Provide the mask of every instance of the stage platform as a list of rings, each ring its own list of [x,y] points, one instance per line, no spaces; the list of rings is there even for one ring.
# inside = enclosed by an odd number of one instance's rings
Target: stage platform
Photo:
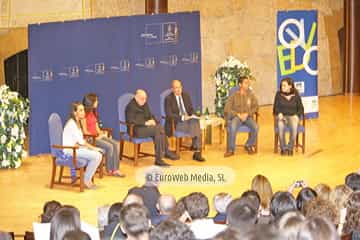
[[[256,174],[262,174],[268,177],[272,184],[274,192],[278,190],[286,190],[291,183],[296,180],[305,180],[312,187],[319,183],[328,183],[331,187],[344,183],[344,178],[348,173],[356,171],[360,168],[360,97],[338,96],[320,97],[320,119],[307,120],[306,127],[307,134],[306,139],[307,147],[305,155],[300,151],[292,157],[284,157],[273,153],[273,144],[274,138],[273,127],[272,106],[265,106],[260,108],[259,154],[248,156],[242,148],[237,149],[235,156],[224,159],[225,144],[219,144],[218,136],[216,127],[213,133],[213,145],[208,145],[204,154],[207,160],[204,164],[191,160],[192,152],[181,152],[181,160],[175,162],[166,160],[174,166],[190,166],[195,169],[209,166],[230,168],[234,175],[234,179],[224,184],[213,185],[203,184],[161,185],[159,190],[163,193],[171,193],[178,198],[193,191],[202,191],[208,196],[212,207],[212,196],[219,192],[229,192],[235,197],[239,196],[242,192],[250,188],[251,180]],[[137,168],[128,160],[121,161],[121,170],[128,175],[124,179],[106,176],[102,179],[95,178],[98,189],[90,190],[80,193],[78,188],[55,186],[54,190],[49,188],[51,168],[51,158],[46,155],[27,157],[19,169],[0,170],[0,230],[13,231],[17,234],[22,234],[27,230],[32,230],[32,222],[37,221],[45,202],[54,199],[64,204],[72,204],[80,209],[82,220],[97,225],[97,207],[122,200],[130,187],[141,184],[135,177],[137,169],[141,167],[151,166],[154,160],[150,158],[140,160]],[[244,142],[246,136],[239,134],[238,143]],[[152,151],[152,145],[148,144],[144,148]],[[128,145],[125,151],[129,152],[132,148]],[[214,214],[213,209],[210,214]]]

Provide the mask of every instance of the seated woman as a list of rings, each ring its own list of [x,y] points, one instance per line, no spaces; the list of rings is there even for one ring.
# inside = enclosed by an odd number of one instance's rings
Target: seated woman
[[[79,146],[76,152],[78,159],[84,159],[88,162],[84,176],[84,183],[87,188],[95,188],[95,185],[93,185],[91,180],[96,171],[97,168],[101,162],[102,158],[102,149],[93,146],[85,141],[81,129],[81,120],[85,118],[85,114],[84,107],[80,102],[73,102],[72,106],[69,119],[66,123],[63,132],[63,146]],[[73,154],[71,149],[65,149],[64,152],[69,154]]]
[[[294,86],[293,80],[290,78],[285,78],[281,80],[280,86],[280,90],[276,94],[274,102],[273,113],[276,118],[276,122],[279,132],[279,136],[281,152],[281,155],[293,155],[293,149],[296,138],[299,121],[300,116],[304,114],[304,108],[302,103],[301,98]],[[290,132],[290,136],[288,144],[285,143],[285,128],[289,126]]]
[[[97,136],[96,141],[96,146],[104,150],[106,157],[106,168],[109,175],[121,177],[125,177],[125,174],[121,173],[119,169],[119,143],[106,135],[108,134],[99,128],[98,113],[97,114],[98,98],[95,93],[89,93],[83,98],[83,102],[85,109],[85,117],[83,120],[82,125],[84,134],[88,134]]]

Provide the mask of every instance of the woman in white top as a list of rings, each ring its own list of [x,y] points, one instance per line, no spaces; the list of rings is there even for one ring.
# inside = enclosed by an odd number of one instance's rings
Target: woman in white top
[[[71,108],[70,119],[66,123],[63,132],[63,145],[68,146],[79,146],[76,152],[77,154],[77,158],[86,160],[88,162],[84,176],[84,183],[87,188],[95,188],[95,184],[92,184],[91,180],[97,169],[102,159],[102,150],[99,148],[93,146],[85,141],[83,135],[80,122],[85,116],[84,106],[79,102],[73,102]],[[73,150],[67,149],[63,151],[71,155]]]

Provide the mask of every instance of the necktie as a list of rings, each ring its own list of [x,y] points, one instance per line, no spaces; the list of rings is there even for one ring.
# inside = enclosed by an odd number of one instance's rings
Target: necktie
[[[183,103],[182,98],[181,96],[178,96],[180,108],[179,106],[179,112],[181,116],[186,115],[186,110]]]

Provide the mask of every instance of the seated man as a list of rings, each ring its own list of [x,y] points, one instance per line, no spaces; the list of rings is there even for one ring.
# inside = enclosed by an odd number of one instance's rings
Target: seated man
[[[173,134],[171,131],[171,120],[172,118],[175,122],[176,131],[177,130],[188,133],[192,138],[192,146],[191,148],[195,151],[193,155],[193,159],[197,161],[206,161],[201,155],[200,148],[201,150],[201,135],[200,124],[198,118],[194,116],[194,111],[191,100],[190,96],[186,92],[182,91],[182,84],[180,80],[172,80],[172,93],[168,95],[165,99],[165,110],[167,119],[165,124],[165,128],[167,136],[171,136]]]
[[[256,140],[258,131],[258,127],[256,122],[254,121],[253,116],[258,110],[258,103],[257,99],[253,93],[249,89],[250,80],[246,77],[240,77],[239,80],[239,90],[229,97],[225,105],[224,110],[225,118],[227,122],[227,149],[223,157],[228,157],[234,155],[237,131],[240,126],[244,125],[250,128],[250,132],[249,137],[245,145],[245,150],[250,154],[256,153],[254,147]]]
[[[155,216],[151,218],[152,225],[155,226],[166,220],[172,215],[175,210],[176,204],[176,200],[173,195],[166,194],[160,196],[156,205],[156,206],[158,210],[158,215]]]
[[[163,155],[164,156],[172,160],[178,160],[179,158],[175,153],[171,152],[168,148],[168,143],[163,129],[160,125],[156,123],[155,118],[152,114],[149,107],[147,103],[147,95],[145,91],[141,89],[138,89],[135,94],[135,96],[129,103],[126,107],[126,122],[134,125],[134,137],[142,138],[151,137],[153,138],[155,147],[155,165],[162,166],[170,166],[162,160]]]

